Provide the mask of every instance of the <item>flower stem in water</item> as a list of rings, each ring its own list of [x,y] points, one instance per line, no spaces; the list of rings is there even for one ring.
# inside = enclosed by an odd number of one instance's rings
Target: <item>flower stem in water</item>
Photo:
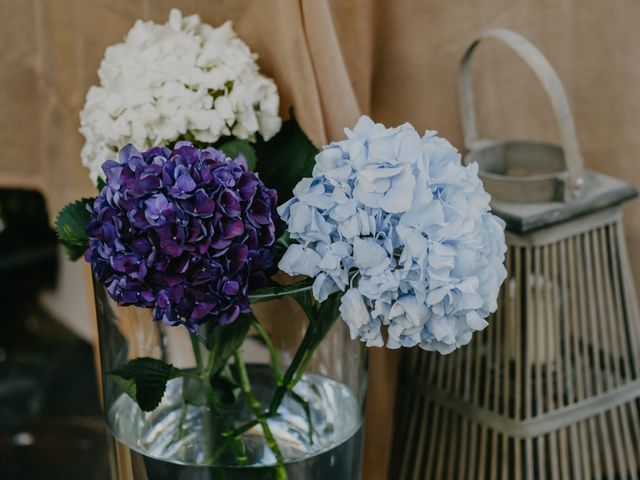
[[[276,381],[277,384],[280,385],[282,381],[282,374],[279,356],[274,346],[270,336],[266,330],[254,316],[252,319],[252,325],[256,330],[263,340],[269,351]]]
[[[275,415],[285,395],[292,385],[291,383],[301,364],[307,354],[308,348],[312,341],[315,329],[311,323],[310,324],[301,343],[284,375],[282,382],[277,388],[269,405],[268,413],[271,416]]]
[[[201,375],[203,374],[203,365],[202,358],[199,341],[196,335],[190,333],[189,336],[191,343],[196,363],[198,374]]]
[[[211,385],[211,377],[215,359],[213,352],[210,352],[206,368],[205,368],[200,349],[200,344],[196,335],[190,334],[190,338],[196,363],[198,373],[197,377],[200,381],[204,390],[213,423],[217,422],[221,425],[222,429],[223,444],[214,453],[212,457],[207,463],[212,464],[229,447],[231,447],[237,459],[242,465],[247,459],[242,442],[234,435],[231,427],[220,413],[217,406],[213,389]]]
[[[238,372],[242,391],[247,398],[250,407],[256,416],[257,419],[262,428],[267,444],[272,451],[278,463],[275,469],[277,480],[283,480],[287,479],[287,475],[283,465],[284,463],[284,458],[268,424],[268,420],[263,411],[260,403],[253,394],[245,365],[239,352],[237,350],[234,354],[234,358]]]

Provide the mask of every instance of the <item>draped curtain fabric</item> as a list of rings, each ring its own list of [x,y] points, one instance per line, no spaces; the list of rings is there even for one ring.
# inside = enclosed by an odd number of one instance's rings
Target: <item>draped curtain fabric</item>
[[[466,46],[481,32],[492,27],[506,27],[525,35],[548,57],[564,83],[573,111],[580,144],[587,166],[640,185],[640,169],[635,167],[635,154],[640,148],[640,28],[640,3],[632,0],[522,0],[451,1],[423,0],[0,0],[0,17],[4,20],[0,35],[0,137],[3,153],[0,157],[0,187],[39,188],[46,196],[51,214],[72,199],[95,193],[79,160],[82,139],[78,133],[78,114],[88,87],[97,81],[97,69],[106,46],[120,41],[138,17],[165,22],[171,7],[181,8],[185,14],[197,13],[214,26],[230,18],[239,34],[260,56],[259,64],[265,74],[273,77],[280,88],[283,115],[292,107],[304,129],[317,146],[342,136],[343,127],[352,126],[361,112],[391,126],[409,120],[419,130],[436,129],[456,146],[462,148],[456,81],[458,65]],[[530,138],[558,141],[556,126],[543,92],[525,65],[505,49],[487,42],[481,46],[474,62],[475,82],[480,134],[496,138]],[[392,424],[398,353],[375,349],[371,352],[364,479],[386,479]],[[640,206],[636,201],[627,207],[625,222],[637,279],[640,275],[640,262],[632,255],[640,246]]]

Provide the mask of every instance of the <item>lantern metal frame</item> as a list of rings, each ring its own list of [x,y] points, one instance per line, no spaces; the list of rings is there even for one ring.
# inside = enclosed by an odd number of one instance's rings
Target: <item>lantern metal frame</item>
[[[489,326],[465,347],[446,356],[414,349],[404,355],[397,401],[396,427],[390,479],[538,479],[639,478],[640,455],[640,315],[623,231],[621,203],[636,196],[636,188],[613,178],[584,169],[566,96],[557,76],[542,54],[521,35],[502,29],[488,31],[470,46],[462,61],[459,83],[464,134],[469,152],[464,161],[477,161],[495,213],[507,221],[507,276],[500,293],[498,310],[489,320]],[[550,96],[563,139],[563,146],[526,142],[502,142],[478,139],[471,91],[470,58],[479,41],[489,38],[498,40],[512,48],[531,66]]]

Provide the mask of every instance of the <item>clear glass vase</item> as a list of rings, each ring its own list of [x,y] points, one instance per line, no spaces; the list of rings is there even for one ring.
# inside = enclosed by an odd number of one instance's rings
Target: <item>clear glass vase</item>
[[[183,326],[171,327],[152,320],[151,310],[134,307],[118,307],[101,284],[94,280],[105,413],[109,429],[118,443],[118,461],[123,463],[123,448],[127,455],[128,468],[118,465],[119,477],[150,480],[179,479],[243,480],[248,479],[360,479],[361,473],[363,432],[363,406],[366,387],[366,351],[360,342],[351,340],[345,322],[335,320],[310,342],[310,329],[316,328],[295,301],[286,297],[254,305],[255,319],[241,345],[222,367],[217,364],[226,344],[213,348],[202,338],[192,334]],[[114,373],[129,361],[137,358],[159,359],[174,368],[159,405],[149,411],[143,411],[134,399],[140,392]]]

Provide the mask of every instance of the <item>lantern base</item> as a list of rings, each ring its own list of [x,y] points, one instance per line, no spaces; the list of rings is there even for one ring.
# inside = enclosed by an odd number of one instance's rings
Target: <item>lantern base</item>
[[[508,232],[506,266],[508,274],[498,300],[499,307],[489,320],[489,326],[462,349],[444,357],[413,349],[405,355],[402,370],[406,373],[398,392],[395,450],[392,454],[392,478],[493,479],[638,478],[640,462],[640,318],[622,225],[619,205],[557,225],[529,233]]]

